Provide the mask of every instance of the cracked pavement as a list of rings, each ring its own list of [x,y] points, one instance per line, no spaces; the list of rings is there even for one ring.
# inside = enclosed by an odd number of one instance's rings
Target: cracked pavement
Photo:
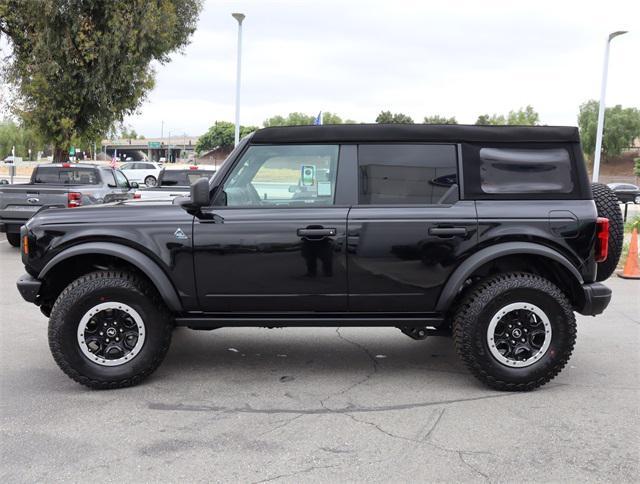
[[[0,246],[0,481],[5,482],[61,481],[144,482],[404,482],[427,481],[501,482],[532,481],[598,481],[635,482],[640,472],[640,282],[614,278],[607,282],[615,291],[611,308],[600,318],[579,317],[577,348],[568,366],[555,380],[536,391],[524,394],[495,392],[480,385],[457,360],[450,339],[437,337],[415,342],[393,328],[354,328],[224,329],[208,332],[176,330],[168,357],[155,374],[139,387],[112,391],[91,391],[74,383],[57,368],[48,350],[45,320],[36,307],[21,301],[14,284],[22,270],[17,251],[3,241]]]

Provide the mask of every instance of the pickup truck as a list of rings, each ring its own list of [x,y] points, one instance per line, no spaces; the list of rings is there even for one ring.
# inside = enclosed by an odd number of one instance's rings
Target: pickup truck
[[[172,200],[179,196],[188,196],[191,184],[201,178],[210,178],[215,174],[216,170],[213,166],[199,166],[194,165],[186,167],[164,168],[160,171],[157,182],[157,186],[140,189],[133,194],[133,199],[154,200]]]
[[[132,198],[131,189],[138,187],[137,183],[129,183],[125,175],[118,170],[109,167],[92,164],[82,164],[59,163],[38,165],[34,169],[29,183],[21,184],[0,184],[0,232],[5,232],[9,243],[16,247],[20,245],[19,228],[36,213],[44,208],[72,208],[81,206],[119,201]]]

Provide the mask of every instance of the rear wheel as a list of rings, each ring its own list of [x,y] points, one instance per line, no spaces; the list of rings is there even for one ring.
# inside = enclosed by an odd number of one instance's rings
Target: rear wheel
[[[59,296],[53,307],[49,324],[49,343],[52,354],[59,367],[72,379],[90,388],[116,388],[135,385],[151,374],[161,363],[169,347],[172,328],[171,315],[148,284],[129,273],[100,271],[85,275],[72,282]]]
[[[147,187],[154,187],[157,185],[157,181],[155,177],[150,175],[151,176],[147,176],[144,180],[144,182]]]
[[[635,204],[640,204],[640,195],[636,195],[638,196],[635,196],[634,201]]]
[[[481,282],[473,288],[462,302],[453,319],[453,332],[456,349],[459,356],[471,372],[486,385],[499,390],[516,391],[526,391],[539,387],[554,378],[566,364],[573,350],[576,337],[576,324],[571,305],[559,288],[544,278],[528,273],[512,273],[491,277]]]
[[[11,246],[15,247],[19,247],[20,245],[20,234],[18,233],[6,233],[6,236],[7,240]]]
[[[608,186],[598,183],[592,183],[593,198],[596,205],[598,216],[609,219],[609,229],[608,256],[605,261],[597,264],[597,273],[596,280],[601,281],[605,280],[611,276],[616,268],[621,255],[623,243],[623,234],[624,226],[618,198],[615,194]]]

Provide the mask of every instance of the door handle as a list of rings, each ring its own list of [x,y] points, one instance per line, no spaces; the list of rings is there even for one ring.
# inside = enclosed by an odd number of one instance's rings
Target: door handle
[[[428,231],[429,235],[432,235],[440,237],[447,237],[459,235],[466,235],[468,230],[464,227],[431,227]]]
[[[337,232],[336,228],[300,228],[296,230],[299,237],[320,238],[330,236],[335,236]]]

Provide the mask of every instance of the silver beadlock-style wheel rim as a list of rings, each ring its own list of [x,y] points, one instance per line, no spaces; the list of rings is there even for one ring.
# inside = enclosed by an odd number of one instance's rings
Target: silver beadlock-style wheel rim
[[[144,344],[146,331],[144,323],[139,313],[129,306],[118,302],[105,302],[95,306],[85,313],[78,326],[77,335],[78,344],[82,352],[90,361],[103,366],[117,366],[127,363],[137,356]]]
[[[516,302],[508,305],[500,309],[492,318],[487,329],[487,342],[491,353],[495,359],[506,366],[516,368],[529,366],[540,360],[546,353],[550,345],[552,334],[551,324],[546,314],[538,307],[532,304],[523,302]]]

